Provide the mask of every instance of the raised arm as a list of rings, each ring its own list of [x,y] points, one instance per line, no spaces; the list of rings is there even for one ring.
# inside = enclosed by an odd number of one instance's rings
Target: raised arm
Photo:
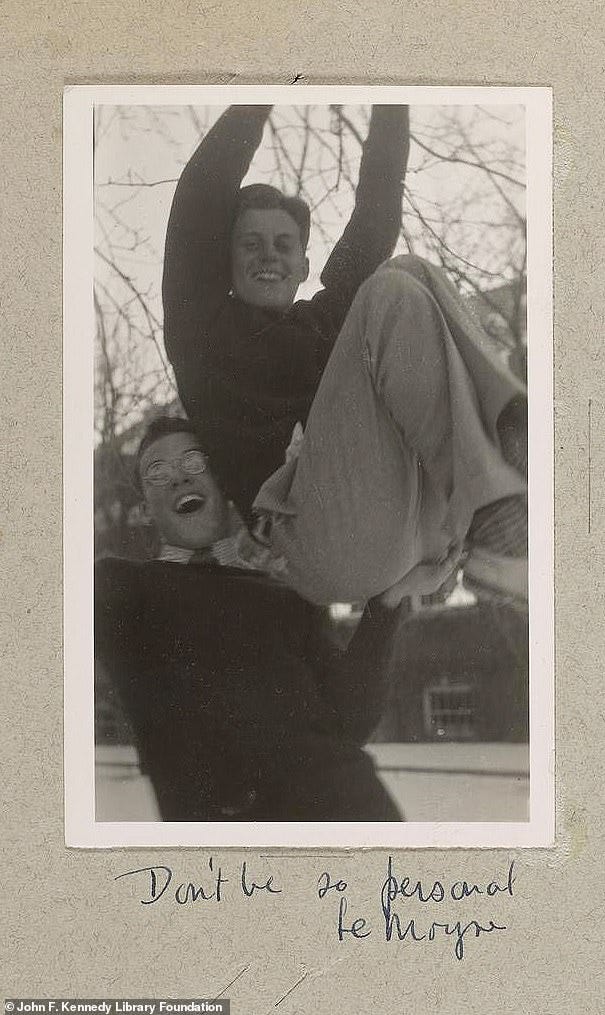
[[[321,280],[325,288],[350,300],[361,283],[375,271],[377,267],[393,253],[401,226],[403,187],[409,151],[409,107],[400,105],[372,106],[370,126],[363,148],[354,210],[341,238],[336,245],[322,273]]]
[[[381,719],[392,677],[392,660],[397,631],[404,614],[403,610],[387,608],[376,600],[372,600],[366,607],[362,618],[345,652],[335,653],[331,659],[324,659],[316,671],[322,695],[339,718],[340,732],[347,738],[360,744],[364,744]]]
[[[166,233],[163,285],[165,339],[168,355],[172,360],[182,352],[181,346],[206,321],[210,321],[230,288],[230,234],[238,191],[260,141],[271,106],[238,106],[231,106],[219,119],[204,138],[183,170],[174,195]]]

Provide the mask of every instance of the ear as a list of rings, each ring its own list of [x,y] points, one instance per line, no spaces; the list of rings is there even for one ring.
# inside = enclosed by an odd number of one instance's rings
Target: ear
[[[304,257],[304,267],[302,272],[301,283],[307,281],[309,274],[310,266],[308,257]]]

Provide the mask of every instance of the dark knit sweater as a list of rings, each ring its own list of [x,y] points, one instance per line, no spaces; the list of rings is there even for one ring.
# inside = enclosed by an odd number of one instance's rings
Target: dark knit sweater
[[[315,610],[287,589],[253,574],[229,569],[161,562],[136,563],[107,558],[96,564],[95,653],[116,683],[135,733],[143,766],[152,780],[163,820],[396,820],[398,816],[361,747],[381,715],[396,614],[368,609],[346,653],[337,653],[318,635]]]
[[[174,197],[167,230],[163,281],[164,331],[167,354],[173,366],[182,403],[198,429],[224,489],[246,517],[260,486],[282,463],[296,421],[304,425],[327,359],[358,287],[393,252],[400,228],[403,182],[409,142],[407,106],[374,106],[368,137],[364,145],[354,211],[321,276],[322,288],[311,300],[299,300],[285,313],[247,305],[231,295],[230,262],[231,231],[239,188],[262,137],[271,106],[234,106],[221,116],[194,153],[181,175]]]

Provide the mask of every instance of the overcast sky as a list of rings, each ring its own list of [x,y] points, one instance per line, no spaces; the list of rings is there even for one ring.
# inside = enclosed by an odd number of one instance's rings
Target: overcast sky
[[[158,284],[167,219],[178,175],[201,137],[195,123],[196,119],[206,130],[218,118],[224,107],[170,107],[99,107],[100,125],[95,156],[97,198],[111,207],[123,200],[118,213],[126,224],[140,229],[149,240],[148,252],[125,255],[127,261]],[[448,119],[455,115],[468,130],[475,144],[489,143],[494,160],[513,152],[517,165],[513,174],[524,183],[524,119],[521,107],[411,107],[411,129],[441,152],[447,152],[452,133],[448,131]],[[408,168],[408,185],[427,212],[432,203],[444,205],[470,189],[483,196],[468,215],[469,221],[496,222],[502,213],[498,194],[478,172],[467,166],[434,160],[412,143]],[[322,225],[336,240],[352,209],[354,196],[343,180],[337,192],[320,209]],[[276,107],[274,113],[293,158],[299,156],[303,133],[295,107]],[[265,130],[264,143],[259,148],[245,182],[279,182],[275,169],[275,159]],[[329,248],[317,231],[312,229],[309,247],[311,274],[302,296],[315,292]],[[331,128],[328,108],[313,107],[313,124],[323,131]],[[355,179],[360,150],[355,139],[345,135],[346,155],[353,165]],[[153,187],[138,188],[107,186],[108,181],[128,181],[132,179],[148,182],[169,181]],[[346,111],[364,135],[368,109],[346,107]],[[317,201],[326,187],[321,179],[308,177],[305,187]],[[330,172],[330,155],[317,148],[316,164],[326,172]],[[487,262],[497,238],[484,229],[485,258]],[[524,191],[515,187],[511,193],[521,212],[524,206]],[[406,220],[411,224],[409,209]]]
[[[516,274],[510,267],[519,260],[519,217],[525,213],[525,123],[523,106],[425,106],[411,106],[411,130],[418,139],[445,158],[437,158],[412,141],[407,174],[403,225],[416,253],[433,258],[431,232],[433,226],[482,287],[489,288]],[[164,238],[171,202],[180,172],[203,135],[225,108],[214,106],[195,107],[97,106],[95,155],[96,245],[113,259],[144,295],[161,328],[161,281]],[[315,133],[308,144],[304,194],[317,209],[313,213],[309,248],[310,278],[298,295],[308,298],[319,286],[319,276],[333,243],[337,240],[353,208],[354,192],[345,174],[339,175],[334,118],[328,106],[298,107],[279,106],[273,109],[273,121],[294,163],[300,158],[304,135],[301,116],[307,111]],[[268,182],[280,186],[272,137],[267,129],[245,182]],[[105,285],[113,297],[105,304],[109,318],[128,296],[119,275],[97,257],[96,278]],[[154,344],[142,339],[136,357],[143,390],[160,362],[161,338]],[[342,135],[344,162],[356,182],[360,153],[359,143],[349,134]],[[344,107],[344,111],[362,135],[366,134],[370,107]],[[466,164],[479,157],[497,172],[493,177]],[[409,200],[426,220],[421,223]],[[402,238],[397,251],[408,249]]]

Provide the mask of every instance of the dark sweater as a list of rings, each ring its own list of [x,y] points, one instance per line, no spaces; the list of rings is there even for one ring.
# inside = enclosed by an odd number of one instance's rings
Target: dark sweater
[[[369,607],[345,654],[334,652],[318,634],[316,611],[289,590],[254,574],[222,568],[161,562],[136,563],[107,558],[96,564],[95,623],[95,653],[116,683],[135,733],[143,766],[151,777],[163,820],[397,820],[398,815],[361,747],[380,717],[386,689],[395,614]]]
[[[182,173],[175,193],[167,229],[163,285],[165,343],[185,410],[197,427],[224,488],[246,517],[262,483],[281,465],[296,421],[305,422],[324,368],[357,288],[394,250],[400,228],[403,182],[409,143],[407,106],[374,106],[368,137],[364,146],[353,214],[322,273],[322,289],[310,300],[299,300],[286,313],[246,305],[230,294],[230,254],[231,232],[239,189],[260,141],[271,106],[234,106],[224,113],[198,147]]]

